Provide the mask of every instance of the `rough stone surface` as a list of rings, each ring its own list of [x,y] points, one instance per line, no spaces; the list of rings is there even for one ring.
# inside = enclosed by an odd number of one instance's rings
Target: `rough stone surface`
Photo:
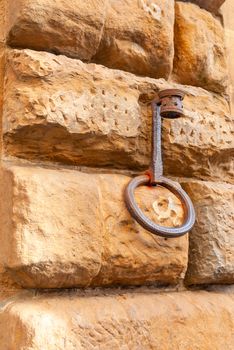
[[[196,214],[196,223],[189,237],[189,263],[186,278],[187,283],[191,284],[226,283],[234,283],[234,193],[234,185],[196,181],[190,181],[187,183],[182,183],[182,185],[190,196],[195,206]]]
[[[70,57],[75,57],[87,61],[92,59],[108,66],[118,68],[147,76],[160,77],[168,77],[172,69],[174,49],[173,40],[174,14],[174,0],[155,1],[137,0],[125,0],[120,2],[113,0],[91,0],[87,1],[75,0],[67,2],[63,0],[17,0],[8,4],[7,29],[7,44],[14,47],[27,48],[65,54]]]
[[[0,1],[0,16],[1,20],[0,29],[0,117],[2,121],[3,98],[3,88],[4,74],[5,54],[5,1]],[[2,135],[2,128],[0,128],[1,132],[1,137]],[[2,144],[0,147],[2,153]]]
[[[220,22],[208,12],[193,4],[187,3],[177,2],[175,7],[176,11],[175,28],[175,48],[174,71],[173,77],[178,83],[200,86],[209,90],[221,93],[226,90],[228,78],[226,57],[224,35],[224,31]]]
[[[24,48],[29,48],[37,50],[47,50],[56,53],[60,52],[71,57],[77,57],[83,60],[90,60],[97,50],[99,46],[100,41],[105,18],[106,0],[91,0],[89,1],[75,0],[66,1],[62,0],[17,0],[8,2],[7,19],[7,43],[12,46]]]
[[[19,299],[6,305],[0,315],[0,338],[2,349],[17,350],[75,350],[100,349],[104,350],[117,349],[172,350],[176,349],[185,350],[191,349],[214,350],[232,350],[234,341],[234,321],[233,317],[234,311],[234,298],[233,293],[211,292],[191,292],[158,294],[148,291],[138,293],[134,292],[106,294],[96,294],[88,293],[80,295],[70,293],[67,297],[63,295],[39,296],[32,298]]]
[[[0,38],[0,116],[2,121],[3,105],[3,93],[4,75],[5,57],[5,55],[4,45],[5,44],[1,43],[1,39]],[[2,152],[2,144],[0,147]],[[1,11],[0,14],[1,16]],[[2,133],[2,128],[1,131]]]
[[[100,63],[112,68],[122,69],[136,74],[158,78],[162,77],[166,78],[170,75],[172,68],[174,53],[173,37],[174,25],[174,1],[170,0],[125,0],[123,1],[109,0],[109,4],[106,18],[104,31],[97,55],[93,58],[94,62]]]
[[[174,240],[167,240],[152,235],[139,226],[131,217],[125,207],[123,196],[124,189],[130,178],[123,175],[87,174],[69,170],[52,170],[33,167],[11,167],[2,171],[1,180],[1,194],[0,213],[4,219],[1,226],[1,240],[0,249],[2,262],[7,269],[20,284],[27,287],[52,288],[97,285],[123,284],[138,285],[146,283],[175,284],[183,277],[187,266],[187,236]],[[166,189],[160,188],[151,189],[144,187],[136,191],[136,197],[140,206],[148,216],[163,226],[177,226],[183,222],[183,210],[178,199]]]
[[[202,8],[204,8],[209,11],[216,13],[218,13],[217,12],[221,6],[225,1],[226,0],[183,0],[181,1],[188,2],[192,2],[198,5]]]
[[[0,112],[1,122],[0,215],[0,350],[115,350],[233,350],[234,338],[234,143],[233,121],[227,100],[228,86],[224,34],[218,9],[224,0],[190,0],[196,4],[176,2],[175,38],[173,43],[174,11],[174,0],[69,0],[0,0]],[[185,90],[185,116],[177,120],[163,120],[163,143],[165,175],[178,179],[194,203],[197,217],[195,226],[189,236],[167,240],[148,233],[132,219],[125,206],[123,195],[124,189],[130,178],[122,174],[130,174],[145,170],[150,163],[151,133],[151,112],[150,103],[158,91],[167,88],[180,88]],[[144,186],[135,191],[136,200],[146,215],[162,226],[178,227],[183,221],[184,215],[182,206],[177,197],[164,188]],[[232,82],[233,4],[228,0],[223,10],[230,77]],[[62,291],[57,289],[81,287],[81,290]],[[234,87],[229,84],[231,101]],[[198,291],[203,286],[210,292]],[[188,287],[193,291],[181,292]],[[39,288],[28,291],[23,288]],[[55,55],[61,53],[69,57]]]
[[[234,115],[234,63],[233,65],[234,59],[234,23],[233,18],[234,8],[234,4],[233,0],[226,0],[224,4],[221,9],[222,11],[224,23],[225,35],[226,49],[228,61],[229,75],[230,79],[229,80],[229,92],[230,96],[231,106],[232,115]]]
[[[5,22],[6,12],[6,5],[5,0],[1,0],[0,3],[0,14],[1,18],[0,33],[0,44],[2,45],[5,41],[5,34],[6,26]]]
[[[21,293],[22,289],[12,278],[10,274],[4,270],[4,269],[1,265],[0,268],[0,308],[2,303],[20,293]]]
[[[151,110],[150,103],[158,90],[170,87],[183,88],[187,94],[184,101],[185,117],[175,120],[164,120],[163,139],[165,174],[179,176],[216,179],[233,182],[233,175],[231,167],[233,163],[233,124],[227,101],[216,94],[212,94],[200,88],[170,84],[164,81],[137,77],[131,74],[116,70],[111,70],[98,65],[84,63],[61,56],[24,50],[9,50],[5,88],[5,98],[3,120],[3,133],[5,154],[33,160],[54,161],[63,163],[135,169],[142,170],[147,168],[150,162],[151,134]]]

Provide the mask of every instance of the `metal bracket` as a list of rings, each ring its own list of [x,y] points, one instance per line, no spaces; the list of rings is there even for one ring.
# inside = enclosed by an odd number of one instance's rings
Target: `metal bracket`
[[[164,237],[173,238],[181,236],[187,233],[193,226],[195,222],[195,213],[193,205],[189,197],[179,184],[173,181],[168,179],[163,176],[163,169],[161,143],[161,117],[165,118],[174,119],[183,116],[183,104],[184,92],[177,89],[169,89],[159,92],[158,96],[152,103],[152,115],[153,119],[152,128],[152,151],[151,164],[149,169],[145,174],[132,179],[126,188],[125,193],[125,199],[126,205],[130,213],[135,219],[140,224],[147,230],[154,234]],[[149,185],[154,186],[159,185],[167,188],[179,198],[183,206],[185,217],[183,225],[179,227],[173,228],[164,227],[156,224],[147,218],[135,202],[134,191],[137,187],[143,185]]]

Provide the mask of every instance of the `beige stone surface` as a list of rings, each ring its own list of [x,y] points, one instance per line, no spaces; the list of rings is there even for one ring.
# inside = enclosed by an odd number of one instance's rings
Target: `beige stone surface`
[[[97,51],[100,41],[105,18],[106,4],[107,0],[92,0],[88,1],[76,0],[71,0],[67,1],[61,0],[16,0],[8,2],[6,30],[7,34],[7,44],[15,47],[28,48],[36,50],[45,50],[56,53],[61,53],[84,60],[89,60]]]
[[[88,292],[81,295],[75,293],[56,295],[43,295],[25,299],[19,299],[6,305],[0,315],[0,338],[2,349],[17,350],[87,350],[98,349],[107,350],[111,349],[152,350],[172,350],[176,349],[183,350],[193,349],[206,350],[232,350],[234,341],[234,321],[233,317],[234,311],[234,298],[233,293],[215,292],[190,292],[157,294],[147,290],[143,292],[97,293]]]
[[[7,32],[7,44],[13,47],[27,48],[65,54],[70,57],[75,57],[86,61],[93,60],[108,66],[121,69],[148,76],[161,77],[168,77],[172,69],[174,48],[173,41],[174,11],[174,0],[155,1],[137,0],[126,0],[122,1],[108,0],[91,0],[87,1],[77,0],[68,1],[60,0],[17,0],[8,4],[6,32]]]
[[[4,75],[5,57],[5,50],[4,45],[0,43],[0,114],[2,119],[3,102],[3,89]]]
[[[94,62],[103,64],[108,67],[120,69],[141,75],[159,78],[163,77],[168,78],[172,69],[174,53],[173,35],[174,27],[174,0],[125,0],[123,1],[109,0],[104,30],[99,49],[96,55],[93,59]]]
[[[2,121],[2,117],[3,97],[3,86],[4,74],[5,54],[5,0],[4,1],[0,1],[0,16],[1,20],[0,29],[0,117]],[[2,143],[0,147],[0,151],[2,154]],[[2,135],[2,125],[0,129],[1,133],[1,137]]]
[[[234,23],[233,18],[234,8],[234,4],[233,0],[226,0],[221,9],[223,17],[225,33],[226,50],[227,54],[228,61],[229,75],[229,92],[230,96],[231,104],[232,115],[234,115],[234,64],[233,66],[234,58]]]
[[[183,278],[187,265],[187,245],[188,241],[186,236],[173,240],[153,236],[138,225],[131,217],[126,209],[123,197],[124,189],[130,178],[124,175],[86,174],[75,171],[13,166],[1,171],[1,192],[0,215],[4,219],[1,225],[0,246],[0,257],[2,263],[16,280],[25,287],[54,288],[80,286],[120,284],[125,285],[138,285],[146,283],[174,284]],[[136,191],[136,198],[143,211],[156,222],[164,226],[179,226],[183,221],[183,210],[178,199],[166,189],[161,188],[151,189],[144,187]]]
[[[225,1],[227,2],[227,0],[183,0],[185,2],[192,2],[198,5],[202,8],[204,8],[209,11],[216,13],[217,13],[220,7]]]
[[[224,35],[224,31],[220,21],[207,11],[200,8],[196,5],[189,3],[177,2],[175,8],[176,17],[175,20],[175,47],[174,70],[173,78],[179,83],[200,86],[209,90],[221,93],[226,90],[228,82],[227,66],[226,57]]]
[[[170,84],[161,79],[141,78],[121,71],[108,69],[98,65],[81,63],[81,61],[41,52],[9,50],[5,86],[5,98],[3,120],[3,133],[5,154],[33,160],[54,161],[69,164],[79,164],[98,167],[126,168],[140,170],[147,169],[150,161],[151,137],[151,111],[150,102],[159,90],[170,87],[182,88],[187,93],[184,101],[185,117],[172,121],[164,119],[163,138],[165,174],[180,176],[215,179],[233,182],[232,166],[233,162],[233,123],[227,101],[219,96],[208,92],[200,88]]]
[[[5,41],[5,34],[6,26],[5,22],[6,14],[6,5],[5,0],[1,0],[0,3],[0,14],[1,18],[0,33],[0,45],[2,45]]]
[[[196,212],[196,223],[189,236],[189,260],[188,269],[186,277],[186,282],[190,284],[227,283],[234,284],[234,191],[234,186],[226,184],[197,181],[190,181],[187,183],[181,183],[184,188],[194,203]]]

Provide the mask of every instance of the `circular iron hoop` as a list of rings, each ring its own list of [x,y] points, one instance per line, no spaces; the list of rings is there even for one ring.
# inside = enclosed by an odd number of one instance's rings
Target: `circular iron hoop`
[[[181,226],[177,227],[167,227],[161,226],[151,221],[142,211],[138,206],[135,200],[134,191],[137,187],[145,185],[149,185],[150,179],[148,175],[141,175],[132,179],[127,186],[125,190],[125,200],[128,210],[134,219],[143,227],[150,232],[156,235],[167,238],[176,238],[184,235],[190,231],[193,226],[195,222],[195,211],[192,203],[189,197],[185,191],[181,188],[177,186],[170,180],[163,177],[159,179],[156,185],[159,185],[168,189],[181,201],[184,210],[185,216],[184,222]]]

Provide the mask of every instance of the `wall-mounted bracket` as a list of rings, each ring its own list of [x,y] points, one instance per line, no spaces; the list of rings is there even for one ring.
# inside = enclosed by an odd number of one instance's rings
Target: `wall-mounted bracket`
[[[157,235],[169,238],[173,238],[181,236],[187,233],[193,226],[195,222],[195,213],[193,205],[189,197],[179,184],[173,181],[168,179],[163,176],[163,169],[161,145],[161,117],[173,119],[183,116],[183,104],[184,92],[177,89],[168,89],[160,92],[157,97],[152,103],[152,114],[153,118],[152,129],[152,156],[150,168],[145,175],[141,175],[131,180],[125,191],[125,202],[130,213],[140,225],[152,233]],[[184,223],[179,227],[170,228],[158,225],[147,218],[138,206],[135,200],[134,191],[137,187],[143,185],[156,186],[158,185],[167,188],[179,198],[182,204],[185,215]]]

